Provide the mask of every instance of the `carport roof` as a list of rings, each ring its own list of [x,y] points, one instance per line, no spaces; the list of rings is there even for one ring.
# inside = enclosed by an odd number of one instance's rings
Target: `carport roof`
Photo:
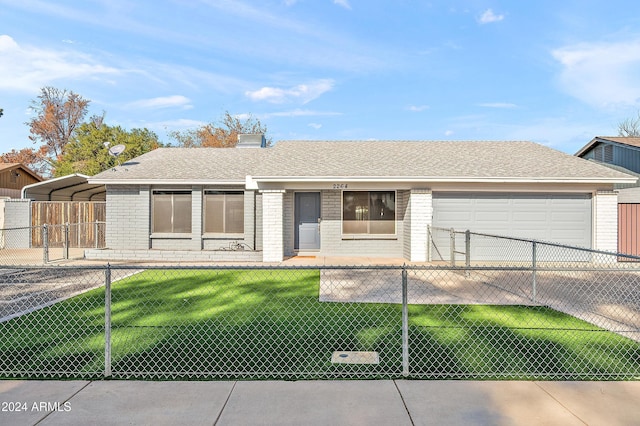
[[[89,176],[80,174],[74,174],[56,178],[25,186],[22,191],[22,198],[37,201],[104,201],[106,192],[104,184],[88,183]]]
[[[517,141],[282,141],[270,148],[161,148],[136,158],[123,165],[89,178],[90,183],[111,184],[198,183],[227,183],[244,184],[248,176],[257,181],[314,181],[343,179],[356,180],[412,181],[431,182],[443,181],[548,182],[585,182],[634,183],[635,177],[535,143]]]

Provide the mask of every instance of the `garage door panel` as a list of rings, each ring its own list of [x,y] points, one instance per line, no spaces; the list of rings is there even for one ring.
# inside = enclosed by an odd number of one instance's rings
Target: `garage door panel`
[[[448,211],[440,211],[434,214],[434,218],[436,218],[443,223],[451,221],[451,222],[472,221],[473,217],[471,211]]]
[[[587,194],[527,194],[489,193],[485,194],[469,193],[433,193],[434,216],[433,221],[434,227],[451,228],[462,231],[469,229],[476,232],[555,242],[562,244],[586,247],[591,247],[592,233],[591,195]],[[472,256],[478,260],[495,260],[497,249],[495,242],[472,241]],[[443,239],[442,243],[449,244]]]
[[[512,211],[512,217],[513,221],[517,222],[521,222],[548,223],[548,215],[546,211]]]
[[[574,223],[584,223],[590,216],[585,213],[573,212],[551,212],[551,221],[554,223],[565,223],[569,224]]]
[[[509,220],[509,216],[508,212],[492,211],[477,211],[474,216],[475,221],[489,222],[504,222]]]

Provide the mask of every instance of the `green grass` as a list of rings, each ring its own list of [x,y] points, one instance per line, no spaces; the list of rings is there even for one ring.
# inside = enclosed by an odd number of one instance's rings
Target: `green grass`
[[[311,270],[169,270],[149,270],[112,284],[112,371],[115,378],[239,378],[402,377],[401,306],[394,304],[318,302],[319,272]],[[640,375],[640,344],[553,310],[539,307],[471,305],[409,305],[410,369],[414,377],[508,379],[550,378],[567,379],[625,379]],[[100,378],[104,369],[104,289],[97,289],[52,306],[0,324],[0,375],[5,378],[36,377]],[[337,350],[358,350],[377,351],[381,357],[379,365],[335,365],[330,363],[331,353]]]

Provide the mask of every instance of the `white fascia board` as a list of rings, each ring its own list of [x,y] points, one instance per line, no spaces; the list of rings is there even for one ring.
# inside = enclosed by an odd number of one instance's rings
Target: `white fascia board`
[[[245,180],[231,180],[227,181],[198,179],[194,180],[160,179],[89,179],[88,183],[94,184],[111,185],[236,185],[245,186]]]
[[[258,182],[251,177],[253,176],[247,175],[246,177],[245,184],[245,188],[248,190],[257,190],[259,189]]]
[[[445,183],[585,183],[600,184],[605,183],[609,184],[620,183],[635,183],[638,179],[634,177],[624,178],[579,178],[571,177],[564,178],[560,177],[556,178],[522,178],[518,177],[494,178],[445,177],[428,178],[422,177],[350,177],[340,176],[338,177],[252,177],[252,182],[277,183],[304,182],[369,182],[373,183],[386,182],[415,182],[434,183],[438,182]]]

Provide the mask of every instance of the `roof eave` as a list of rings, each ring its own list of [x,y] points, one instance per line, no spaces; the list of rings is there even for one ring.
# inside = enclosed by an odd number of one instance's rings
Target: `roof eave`
[[[272,183],[280,182],[284,183],[295,182],[369,182],[373,183],[382,182],[397,182],[401,183],[412,182],[417,182],[434,183],[438,182],[447,183],[554,183],[591,183],[595,184],[634,183],[638,180],[634,177],[624,178],[593,178],[557,177],[551,178],[495,177],[485,177],[481,178],[467,177],[359,177],[355,176],[347,177],[343,176],[323,177],[301,177],[251,176],[252,180],[257,182]]]

